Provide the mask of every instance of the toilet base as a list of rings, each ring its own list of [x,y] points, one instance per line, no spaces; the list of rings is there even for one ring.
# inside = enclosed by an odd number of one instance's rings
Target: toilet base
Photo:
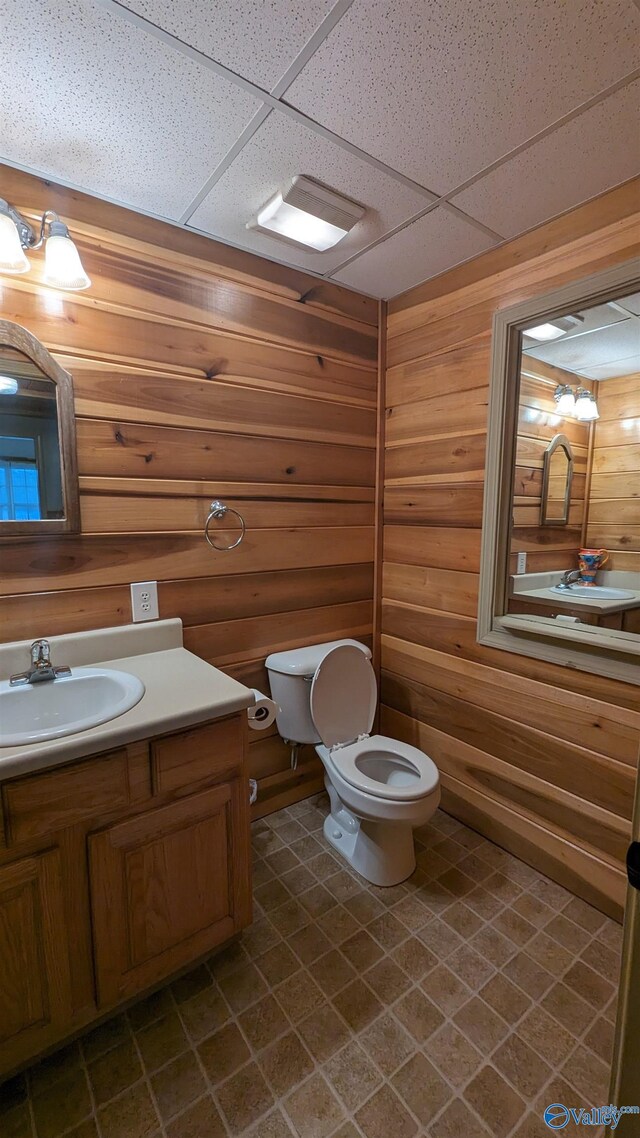
[[[407,823],[376,821],[357,818],[343,805],[327,777],[325,781],[331,802],[331,813],[325,818],[324,833],[328,841],[344,858],[361,877],[378,886],[387,887],[397,885],[412,875],[416,866],[415,851],[412,826]]]

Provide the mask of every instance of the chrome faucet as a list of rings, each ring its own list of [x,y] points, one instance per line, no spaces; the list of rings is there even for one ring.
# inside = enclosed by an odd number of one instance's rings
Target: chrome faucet
[[[38,639],[31,644],[31,667],[26,671],[10,677],[10,686],[15,686],[55,680],[58,676],[66,676],[71,674],[71,668],[67,666],[52,666],[49,641],[42,639]]]
[[[580,570],[564,571],[559,584],[555,587],[558,589],[565,589],[570,590],[572,585],[582,579]]]

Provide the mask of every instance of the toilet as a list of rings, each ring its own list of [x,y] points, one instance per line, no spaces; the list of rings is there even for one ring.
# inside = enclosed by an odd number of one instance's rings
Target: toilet
[[[272,654],[266,660],[273,698],[279,706],[277,724],[280,735],[289,743],[314,744],[325,769],[325,784],[332,807],[323,827],[327,840],[363,878],[379,886],[392,886],[408,878],[415,868],[413,829],[425,824],[438,807],[440,799],[439,773],[435,764],[424,752],[400,741],[381,735],[370,735],[377,705],[377,688],[369,649],[358,641],[345,639]]]

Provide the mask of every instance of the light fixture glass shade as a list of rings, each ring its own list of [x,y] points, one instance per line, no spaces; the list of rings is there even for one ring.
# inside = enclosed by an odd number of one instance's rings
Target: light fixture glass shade
[[[554,396],[557,406],[557,413],[561,416],[572,416],[575,412],[575,399],[574,394],[570,386],[566,385],[559,385],[556,389]]]
[[[585,422],[597,420],[599,417],[599,413],[596,401],[592,393],[586,390],[579,390],[576,401],[575,415],[578,420]]]
[[[0,395],[13,395],[17,393],[18,389],[18,382],[15,378],[8,376],[0,375]]]
[[[0,211],[0,272],[11,274],[19,274],[29,271],[30,265],[22,247],[18,230],[14,220],[6,213]]]
[[[325,251],[339,242],[346,234],[348,230],[335,225],[284,201],[282,194],[278,193],[257,215],[257,224],[260,228],[268,230],[319,251]]]
[[[75,291],[79,291],[90,287],[91,282],[82,265],[78,251],[74,243],[69,236],[67,227],[62,222],[51,222],[50,232],[45,245],[45,268],[44,279],[46,283],[56,288]]]
[[[564,329],[552,323],[544,323],[524,330],[524,335],[540,341],[549,341],[557,339],[565,334]]]

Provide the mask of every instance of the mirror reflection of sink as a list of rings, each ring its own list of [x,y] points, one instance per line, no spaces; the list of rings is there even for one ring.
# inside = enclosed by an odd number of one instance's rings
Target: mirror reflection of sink
[[[569,589],[552,586],[549,591],[555,594],[559,594],[563,596],[568,600],[572,598],[592,598],[598,600],[616,600],[633,599],[636,594],[631,591],[602,586],[588,586],[572,585]]]
[[[116,718],[135,706],[144,695],[145,687],[139,678],[131,674],[106,668],[79,667],[73,669],[71,675],[50,681],[11,687],[8,681],[0,681],[0,747],[12,746],[44,741],[77,733]]]

